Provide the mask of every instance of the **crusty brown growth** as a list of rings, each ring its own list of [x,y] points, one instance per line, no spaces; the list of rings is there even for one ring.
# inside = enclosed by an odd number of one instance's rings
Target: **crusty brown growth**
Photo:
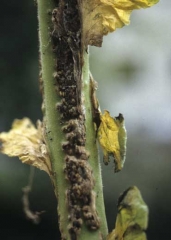
[[[95,230],[99,228],[99,219],[97,215],[96,210],[95,203],[96,195],[92,190],[91,192],[91,200],[89,204],[90,205],[84,205],[83,210],[82,208],[83,212],[83,215],[85,219],[87,226],[91,227],[90,228],[90,229]]]
[[[86,139],[85,118],[84,112],[82,106],[82,99],[81,95],[82,83],[82,63],[83,65],[82,57],[81,34],[81,26],[77,0],[60,0],[58,6],[52,12],[52,20],[53,28],[51,31],[51,37],[53,45],[53,51],[56,56],[56,64],[53,75],[54,79],[54,86],[55,90],[62,99],[56,105],[56,109],[60,114],[62,131],[65,133],[66,140],[62,143],[61,147],[66,155],[64,160],[65,162],[64,172],[68,181],[71,184],[66,193],[66,197],[69,210],[69,214],[68,218],[70,222],[68,229],[70,234],[71,240],[76,240],[79,233],[80,233],[82,224],[84,219],[86,224],[90,229],[95,230],[99,227],[99,220],[95,208],[95,195],[93,195],[94,180],[91,168],[88,162],[89,153],[85,148]]]

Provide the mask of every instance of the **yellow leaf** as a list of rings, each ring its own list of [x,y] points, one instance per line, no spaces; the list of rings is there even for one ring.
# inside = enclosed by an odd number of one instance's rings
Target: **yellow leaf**
[[[21,120],[15,119],[12,125],[12,129],[8,132],[2,132],[0,135],[1,148],[0,151],[1,152],[11,157],[16,156],[18,156],[20,160],[24,163],[26,163],[36,167],[47,172],[50,176],[51,174],[51,165],[50,161],[45,142],[43,136],[43,130],[42,125],[40,121],[38,121],[37,126],[38,124],[38,129],[36,129],[32,123],[28,118],[25,118]]]
[[[109,161],[109,156],[113,156],[115,163],[115,172],[120,171],[122,168],[125,160],[126,154],[126,146],[127,136],[125,127],[124,123],[124,119],[121,113],[119,116],[115,118],[111,117],[108,111],[105,111],[103,115],[101,114],[100,118],[101,120],[100,126],[98,130],[98,139],[103,151],[104,157],[104,163],[107,165]]]
[[[109,33],[114,31],[118,28],[120,28],[130,23],[130,15],[133,9],[147,8],[155,4],[160,0],[103,0],[85,0],[83,1],[79,0],[80,4],[80,8],[82,12],[83,24],[83,37],[85,45],[90,45],[101,46],[102,42],[103,35],[107,35]]]
[[[119,198],[118,203],[118,212],[115,227],[115,229],[107,236],[107,240],[146,240],[146,235],[144,231],[147,227],[148,221],[148,208],[144,201],[143,200],[140,192],[136,186],[128,188]]]

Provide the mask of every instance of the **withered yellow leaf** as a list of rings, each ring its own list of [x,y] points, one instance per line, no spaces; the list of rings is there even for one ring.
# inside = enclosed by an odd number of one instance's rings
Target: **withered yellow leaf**
[[[130,15],[133,9],[147,8],[155,4],[160,0],[103,0],[85,0],[83,1],[79,0],[80,4],[80,8],[82,12],[83,32],[83,38],[86,46],[88,45],[101,46],[103,36],[109,33],[114,31],[118,28],[120,28],[130,23]]]
[[[114,118],[110,116],[109,112],[105,111],[103,115],[101,113],[100,117],[101,121],[98,131],[98,139],[103,151],[104,157],[104,163],[107,165],[109,161],[109,156],[111,156],[114,158],[115,166],[115,172],[120,171],[122,168],[125,160],[126,154],[126,148],[127,136],[125,127],[124,123],[124,119],[121,113],[119,116]]]
[[[107,240],[146,240],[146,235],[144,231],[147,227],[148,223],[148,208],[144,201],[143,200],[140,192],[136,186],[128,188],[119,198],[118,203],[118,212],[116,221],[115,228],[107,237]]]
[[[0,135],[0,141],[2,145],[1,144],[0,152],[1,152],[11,157],[16,156],[18,156],[20,160],[24,163],[26,163],[36,167],[47,172],[50,176],[51,172],[51,165],[49,157],[44,139],[43,135],[43,131],[42,124],[39,120],[37,124],[38,128],[36,130],[35,126],[32,123],[28,118],[25,118],[21,120],[15,119],[12,125],[12,129],[8,132],[2,132]]]

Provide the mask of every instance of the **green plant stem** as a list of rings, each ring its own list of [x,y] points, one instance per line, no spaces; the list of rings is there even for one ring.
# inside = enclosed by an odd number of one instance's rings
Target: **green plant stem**
[[[55,57],[52,51],[52,47],[50,39],[50,32],[49,28],[51,24],[51,17],[48,13],[48,11],[52,11],[55,6],[53,1],[49,0],[38,0],[38,10],[39,30],[40,52],[40,57],[42,69],[42,73],[44,92],[44,103],[45,113],[44,120],[46,131],[46,140],[48,145],[54,178],[53,180],[54,184],[54,189],[56,196],[58,200],[58,209],[59,225],[62,237],[68,239],[70,238],[67,229],[68,223],[68,211],[66,205],[66,199],[65,192],[68,187],[68,183],[65,178],[63,169],[64,167],[64,154],[61,147],[61,143],[64,135],[61,129],[60,122],[60,117],[58,112],[55,108],[56,103],[60,100],[59,96],[55,92],[53,75],[55,63]]]
[[[40,58],[42,70],[43,88],[44,116],[45,132],[46,132],[45,136],[49,151],[52,166],[54,189],[58,202],[58,207],[59,225],[62,237],[63,240],[69,240],[70,236],[68,232],[68,226],[69,222],[68,217],[69,213],[68,212],[66,197],[66,191],[69,185],[68,181],[65,179],[64,168],[65,164],[64,159],[64,153],[62,150],[61,144],[64,139],[64,134],[61,129],[60,118],[59,112],[56,109],[56,103],[60,101],[60,98],[55,90],[53,76],[55,65],[55,57],[52,51],[52,46],[50,36],[51,17],[48,13],[48,11],[52,11],[55,6],[53,0],[38,0],[38,10],[39,30],[40,52]],[[85,225],[83,225],[78,240],[88,240],[86,239],[96,240],[105,239],[107,232],[107,227],[104,207],[102,183],[100,165],[99,165],[95,134],[92,118],[91,100],[89,78],[89,68],[88,55],[85,51],[84,56],[83,76],[84,84],[83,94],[85,98],[86,120],[86,140],[86,147],[90,154],[90,164],[93,170],[95,181],[95,191],[97,196],[96,201],[97,206],[96,207],[100,220],[100,228],[96,231],[89,231]]]
[[[87,138],[86,144],[86,148],[90,153],[90,157],[89,161],[91,166],[93,170],[93,174],[95,179],[95,188],[94,190],[97,195],[96,200],[96,209],[101,220],[101,224],[100,229],[103,235],[104,240],[108,232],[105,211],[103,193],[101,170],[100,162],[96,140],[96,134],[93,121],[92,110],[91,91],[89,63],[89,53],[88,55],[86,51],[84,54],[83,79],[83,82],[84,86],[83,93],[85,97],[86,121],[86,140]]]

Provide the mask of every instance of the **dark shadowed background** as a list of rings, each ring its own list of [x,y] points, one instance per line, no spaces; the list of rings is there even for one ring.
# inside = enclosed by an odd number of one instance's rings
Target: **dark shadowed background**
[[[171,224],[171,95],[171,5],[170,0],[165,0],[150,9],[136,11],[132,14],[130,26],[120,29],[104,38],[103,48],[91,48],[91,69],[94,77],[98,82],[98,96],[102,111],[107,108],[112,115],[117,116],[119,112],[124,115],[128,134],[127,157],[124,168],[121,173],[113,174],[113,163],[106,167],[102,165],[102,170],[106,211],[110,231],[113,227],[115,221],[117,200],[120,193],[130,186],[135,185],[140,189],[144,199],[148,205],[150,210],[149,227],[147,232],[149,240],[171,240],[171,234],[170,228]],[[42,119],[41,107],[41,98],[38,85],[38,37],[37,10],[34,1],[9,1],[1,0],[0,15],[0,131],[9,131],[13,119],[18,118],[29,117],[35,124],[37,119]],[[33,191],[30,197],[31,206],[32,210],[37,211],[45,210],[40,225],[34,225],[25,219],[22,209],[21,199],[22,195],[22,188],[27,184],[30,167],[21,163],[17,158],[9,158],[1,154],[0,159],[0,240],[31,240],[60,239],[57,224],[56,206],[57,204],[49,178],[44,172],[36,170],[33,187]]]

